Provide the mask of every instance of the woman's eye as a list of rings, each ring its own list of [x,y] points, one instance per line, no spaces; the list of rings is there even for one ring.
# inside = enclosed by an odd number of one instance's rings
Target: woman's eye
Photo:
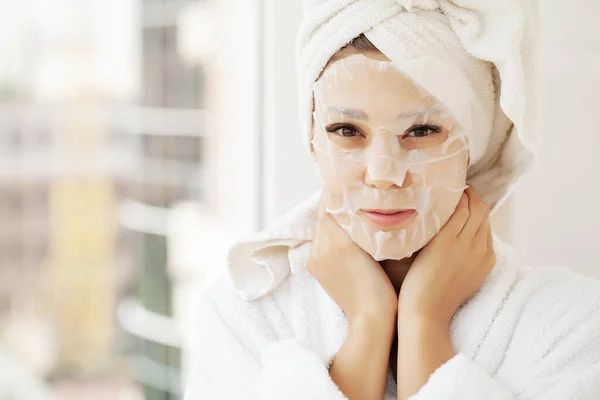
[[[329,127],[325,129],[329,132],[333,132],[342,137],[344,137],[348,138],[353,137],[360,136],[360,132],[355,128],[350,126],[332,126],[334,127]]]
[[[425,125],[421,125],[415,127],[408,131],[409,132],[405,135],[411,137],[417,137],[417,138],[430,136],[432,134],[440,132],[440,128],[439,128],[435,126]]]
[[[345,137],[353,137],[358,135],[358,133],[354,128],[348,127],[344,127],[339,129],[335,132],[338,132],[339,135]]]

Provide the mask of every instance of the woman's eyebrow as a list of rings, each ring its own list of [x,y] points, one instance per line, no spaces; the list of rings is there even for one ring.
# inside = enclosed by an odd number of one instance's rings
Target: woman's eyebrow
[[[329,106],[328,109],[329,112],[333,111],[334,112],[338,112],[353,118],[365,120],[368,120],[368,116],[365,112],[361,110],[339,105],[335,105],[333,106]]]
[[[439,114],[443,112],[438,108],[436,107],[428,107],[423,109],[419,110],[412,111],[404,113],[400,113],[397,117],[397,119],[406,119],[410,117],[416,116],[420,116],[432,114]]]
[[[363,120],[368,120],[368,114],[362,110],[340,105],[332,105],[334,106],[329,106],[327,110],[330,112],[338,112],[350,117]],[[410,117],[427,115],[430,114],[439,114],[443,112],[437,107],[426,107],[428,108],[401,113],[397,117],[397,119],[406,119]]]

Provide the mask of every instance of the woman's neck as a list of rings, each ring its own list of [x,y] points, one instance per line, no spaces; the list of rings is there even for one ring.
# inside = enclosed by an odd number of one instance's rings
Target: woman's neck
[[[384,260],[379,263],[391,281],[396,291],[397,295],[399,295],[401,286],[405,277],[413,262],[418,253],[417,252],[410,257],[399,260]]]
[[[395,289],[397,295],[399,295],[401,286],[405,277],[418,253],[418,251],[410,257],[400,260],[384,260],[380,262],[380,264],[392,283]],[[396,330],[390,351],[389,360],[392,370],[394,381],[397,382],[397,366],[398,344],[398,333]]]

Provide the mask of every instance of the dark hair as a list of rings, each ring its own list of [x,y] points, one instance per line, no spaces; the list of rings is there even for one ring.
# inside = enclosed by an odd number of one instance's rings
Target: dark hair
[[[345,47],[351,47],[359,51],[370,52],[380,52],[378,48],[363,34],[361,34],[348,43]]]
[[[331,64],[346,56],[348,52],[359,52],[364,53],[371,52],[382,53],[364,34],[360,34],[360,35],[353,39],[334,54],[322,70],[320,76],[326,68]]]
[[[371,52],[382,53],[364,34],[360,34],[360,35],[353,39],[334,54],[328,62],[320,73],[317,79],[318,80],[328,66],[333,63],[346,56],[347,52],[359,52],[364,53]],[[312,100],[314,111],[314,96]],[[312,143],[311,145],[310,145],[312,150]]]

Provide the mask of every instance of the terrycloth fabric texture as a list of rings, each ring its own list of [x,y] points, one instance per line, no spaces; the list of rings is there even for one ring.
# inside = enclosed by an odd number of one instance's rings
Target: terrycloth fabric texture
[[[363,32],[391,61],[398,62],[425,57],[437,59],[457,71],[456,79],[468,81],[474,95],[471,126],[469,130],[470,153],[472,160],[468,175],[468,181],[494,211],[506,197],[517,178],[529,169],[535,160],[538,143],[538,132],[535,126],[537,111],[535,81],[536,65],[536,46],[539,29],[536,0],[498,0],[492,1],[466,0],[304,0],[304,18],[297,39],[297,63],[301,128],[308,148],[312,134],[312,120],[313,102],[312,86],[331,57],[341,48]],[[428,79],[406,74],[434,96],[435,88]]]
[[[526,267],[517,260],[509,247],[495,238],[494,245],[498,261],[476,294],[457,311],[450,325],[450,333],[455,356],[437,369],[411,400],[478,400],[482,399],[597,400],[600,395],[600,281],[557,267]],[[344,313],[310,274],[292,274],[274,291],[253,301],[245,301],[238,296],[226,274],[204,293],[200,304],[192,372],[186,390],[185,400],[219,399],[302,400],[348,400],[330,378],[328,369],[347,336],[348,323]],[[396,386],[390,367],[387,376],[384,400],[396,400]],[[265,255],[263,261],[276,269],[274,264],[287,262],[283,257]]]
[[[249,301],[263,296],[274,290],[291,274],[301,275],[308,274],[305,265],[305,261],[308,257],[313,239],[315,235],[317,222],[317,208],[321,194],[319,190],[276,221],[266,229],[255,235],[240,241],[231,247],[228,253],[227,270],[236,292],[243,299]],[[279,262],[268,262],[275,259]]]
[[[306,253],[315,235],[317,218],[317,207],[321,192],[318,191],[275,222],[272,226],[256,235],[235,244],[228,252],[227,269],[239,296],[246,300],[253,300],[266,294],[276,287],[292,272],[301,274],[306,272],[302,257]],[[268,258],[276,258],[282,262],[276,263],[267,263]]]

